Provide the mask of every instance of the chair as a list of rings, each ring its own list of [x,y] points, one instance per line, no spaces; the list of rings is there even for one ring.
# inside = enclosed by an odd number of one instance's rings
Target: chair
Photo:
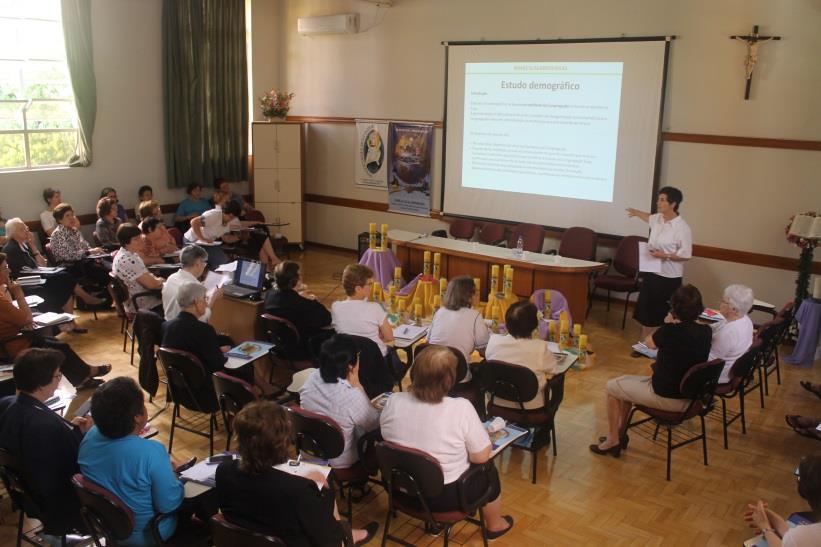
[[[768,362],[766,366],[765,391],[768,392],[768,376],[775,371],[776,375],[777,384],[781,385],[780,370],[780,359],[778,349],[789,335],[789,331],[794,317],[794,301],[789,301],[776,313],[775,320],[781,319],[784,323],[779,323],[780,329],[775,333],[775,338],[772,342],[772,346],[768,358]]]
[[[778,349],[789,326],[785,317],[777,315],[775,319],[767,322],[761,326],[756,334],[755,338],[761,340],[763,344],[762,349],[762,357],[758,364],[759,380],[763,385],[764,394],[769,395],[769,387],[768,378],[775,371],[780,385],[780,360],[778,354]],[[762,409],[764,406],[764,400],[762,394],[761,403]]]
[[[16,456],[4,449],[0,449],[0,478],[12,502],[12,511],[19,510],[16,545],[19,547],[23,541],[32,545],[38,546],[42,544],[29,538],[24,534],[23,527],[26,514],[31,518],[40,518],[42,512],[39,507],[38,497],[29,485],[28,473]],[[62,535],[62,545],[65,545],[67,531],[58,531],[57,535]],[[45,532],[48,524],[44,523]],[[47,531],[53,534],[55,531]]]
[[[480,480],[486,472],[485,466],[493,464],[472,465],[456,482],[459,493],[459,506],[445,512],[434,512],[430,510],[426,500],[436,497],[443,491],[444,485],[443,473],[439,462],[430,455],[422,451],[384,441],[376,444],[376,453],[382,477],[385,482],[389,498],[389,504],[384,527],[382,545],[385,545],[388,539],[409,547],[414,545],[401,538],[390,534],[390,522],[396,511],[400,511],[416,519],[422,520],[428,525],[437,530],[444,526],[444,545],[448,546],[451,529],[457,523],[464,520],[480,526],[484,547],[488,546],[483,508],[492,494],[492,487],[489,481],[481,494],[474,499],[466,499],[466,485],[471,481]],[[472,517],[478,510],[479,520]]]
[[[47,260],[50,265],[58,265],[54,258],[53,250],[50,242],[46,242],[43,247],[46,255]]]
[[[296,327],[289,319],[276,315],[264,313],[260,317],[265,338],[274,345],[271,351],[272,360],[275,364],[283,364],[292,373],[307,369],[317,367],[313,360],[305,359],[301,341],[301,337]],[[268,381],[271,383],[273,376],[273,367]]]
[[[742,433],[746,435],[745,394],[761,384],[755,383],[754,374],[761,351],[762,344],[761,340],[755,340],[745,353],[740,356],[733,364],[729,373],[729,382],[717,385],[715,392],[721,399],[722,407],[722,419],[724,442],[724,448],[728,450],[728,428],[734,421],[741,419]],[[735,397],[739,397],[739,413],[731,413],[728,421],[727,401]]]
[[[184,244],[183,237],[183,233],[178,227],[175,226],[167,228],[167,232],[172,236],[178,247],[182,247]]]
[[[638,236],[625,236],[619,244],[612,260],[608,259],[609,264],[607,272],[594,278],[594,289],[599,288],[607,290],[607,310],[610,310],[610,291],[626,292],[622,326],[624,330],[629,299],[632,293],[640,291],[641,281],[639,274],[638,242],[647,242],[647,238]],[[618,274],[609,274],[609,268],[611,264]],[[588,313],[593,299],[588,299]]]
[[[121,319],[121,331],[123,334],[123,352],[126,352],[127,343],[130,339],[131,344],[130,353],[130,363],[133,367],[134,362],[135,340],[136,338],[133,324],[137,314],[137,311],[129,311],[128,303],[131,303],[131,310],[140,310],[138,303],[140,298],[151,296],[161,296],[161,290],[149,290],[132,295],[130,295],[127,287],[123,281],[112,272],[108,272],[112,282],[112,293],[114,297],[114,301],[117,314]]]
[[[481,227],[478,236],[480,242],[486,244],[493,245],[497,245],[505,241],[506,226],[502,224],[491,222],[485,222]]]
[[[382,356],[380,349],[374,341],[368,338],[354,335],[346,335],[356,346],[359,353],[359,379],[367,395],[371,399],[383,393],[393,390],[394,385],[399,385],[401,391],[401,382],[410,366],[401,362],[395,348],[389,347],[387,356]]]
[[[480,383],[476,377],[472,377],[468,382],[462,382],[469,370],[469,366],[465,357],[459,349],[449,346],[445,346],[450,350],[457,359],[457,371],[455,383],[448,394],[451,397],[461,397],[470,401],[476,409],[480,417],[483,418],[485,413],[484,404],[484,398]],[[434,344],[420,343],[414,348],[414,361],[418,358],[422,351]],[[413,371],[411,368],[411,378],[413,378]]]
[[[168,450],[171,454],[173,444],[174,432],[177,427],[189,432],[205,437],[209,439],[209,455],[213,455],[214,430],[217,426],[216,413],[220,408],[212,384],[207,377],[206,371],[203,365],[196,356],[186,351],[164,347],[160,347],[158,351],[158,357],[166,375],[168,391],[173,404]],[[180,407],[186,408],[192,411],[209,415],[209,429],[208,433],[183,425],[177,425],[177,419],[180,414]]]
[[[541,253],[544,242],[544,228],[539,225],[522,223],[514,226],[508,239],[508,248],[516,249],[518,238],[522,236],[523,242],[523,250],[535,253]]]
[[[344,450],[345,444],[344,435],[341,428],[334,420],[329,417],[294,406],[285,406],[291,418],[297,451],[322,460],[329,460],[339,457]],[[352,499],[351,494],[354,483],[363,483],[369,479],[369,471],[364,464],[364,447],[359,447],[361,451],[359,455],[359,461],[347,468],[333,468],[333,480],[338,483],[343,492],[347,486],[347,512],[343,513],[350,521],[352,518]]]
[[[530,437],[523,442],[514,444],[532,454],[532,483],[535,484],[537,479],[537,463],[538,451],[552,441],[553,456],[557,456],[557,441],[555,425],[555,415],[563,399],[564,389],[564,374],[556,375],[547,382],[544,388],[544,406],[536,409],[524,409],[524,403],[533,399],[538,393],[538,382],[535,372],[524,366],[489,359],[485,365],[482,382],[490,396],[487,408],[487,416],[497,416],[531,430]],[[494,404],[496,396],[519,405],[518,409]]]
[[[680,382],[680,392],[691,400],[685,411],[677,412],[657,409],[643,405],[634,405],[628,417],[626,430],[650,421],[654,421],[656,425],[653,440],[657,437],[659,427],[665,427],[667,431],[667,481],[671,481],[671,466],[672,450],[702,439],[704,466],[708,465],[707,441],[704,418],[713,408],[715,391],[724,363],[721,359],[716,359],[708,362],[697,364],[690,368]],[[689,419],[698,416],[701,420],[701,434],[693,436],[675,444],[672,443],[672,429]],[[632,422],[633,416],[637,410],[649,416],[636,422]]]
[[[149,394],[149,402],[153,402],[161,383],[166,385],[165,406],[148,419],[151,421],[168,407],[169,399],[167,384],[167,379],[161,379],[158,374],[156,348],[161,344],[163,318],[157,313],[147,310],[139,310],[133,322],[132,331],[138,343],[138,354],[139,358],[138,369],[138,380],[140,387]]]
[[[550,250],[546,254],[557,254],[563,257],[566,257],[589,261],[594,261],[596,256],[597,244],[597,235],[593,230],[583,227],[570,227],[565,230],[562,236],[558,250]]]
[[[223,514],[217,513],[211,517],[210,521],[213,540],[215,547],[234,547],[238,546],[249,547],[264,547],[277,546],[286,547],[286,543],[277,537],[255,532],[229,522],[225,518]]]
[[[452,238],[459,239],[470,240],[474,235],[476,224],[473,220],[462,218],[455,218],[450,224],[448,232]]]
[[[212,380],[224,423],[227,431],[226,452],[230,450],[231,441],[233,433],[233,420],[236,415],[243,407],[252,402],[258,400],[258,396],[254,392],[251,385],[239,378],[230,375],[223,372],[217,371],[212,374]]]
[[[244,216],[246,221],[256,222],[260,222],[264,223],[266,220],[264,215],[260,210],[252,209],[244,212]]]

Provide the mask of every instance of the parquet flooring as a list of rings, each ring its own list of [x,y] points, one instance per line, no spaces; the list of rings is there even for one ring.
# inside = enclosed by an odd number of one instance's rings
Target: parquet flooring
[[[746,502],[762,498],[783,515],[807,508],[798,495],[793,472],[801,456],[821,448],[818,442],[795,435],[784,423],[784,414],[821,415],[821,402],[798,386],[799,379],[821,380],[821,367],[799,368],[782,363],[782,384],[777,385],[773,374],[765,410],[759,407],[756,392],[748,397],[748,435],[742,436],[738,422],[731,427],[729,451],[722,448],[721,421],[708,420],[709,467],[702,466],[700,442],[674,451],[672,482],[665,481],[665,452],[662,432],[657,443],[633,434],[629,449],[618,459],[593,455],[587,446],[606,430],[603,387],[608,378],[627,373],[648,374],[650,360],[629,358],[629,347],[639,336],[638,324],[629,321],[626,330],[620,330],[621,311],[616,303],[607,315],[604,302],[596,302],[584,326],[596,353],[596,365],[582,372],[568,371],[564,401],[557,415],[558,456],[553,457],[549,448],[539,453],[538,484],[530,484],[530,455],[514,449],[498,457],[504,510],[515,518],[515,530],[494,543],[501,546],[546,545],[739,545],[752,534],[741,518]],[[129,355],[123,352],[118,320],[113,311],[101,314],[96,322],[84,313],[82,323],[90,328],[89,335],[62,335],[90,363],[110,362],[115,366],[111,376],[125,374],[136,378],[137,369],[129,365]],[[304,279],[325,304],[344,297],[339,281],[342,268],[356,257],[351,253],[312,248],[293,257],[302,262]],[[376,486],[362,503],[355,505],[354,525],[362,525],[373,519],[383,524],[388,496]],[[419,523],[401,515],[392,523],[392,532],[418,545],[441,545],[442,539],[426,535]],[[175,436],[174,458],[207,457],[208,441],[180,430]],[[12,545],[16,520],[10,513],[7,498],[0,505],[5,520],[0,528],[0,545]],[[475,525],[459,524],[451,537],[455,544],[482,545]],[[152,422],[161,430],[156,439],[167,444],[170,412],[166,410]],[[224,446],[224,431],[220,432],[214,446]],[[150,415],[162,406],[148,404]],[[163,403],[162,389],[157,403]]]

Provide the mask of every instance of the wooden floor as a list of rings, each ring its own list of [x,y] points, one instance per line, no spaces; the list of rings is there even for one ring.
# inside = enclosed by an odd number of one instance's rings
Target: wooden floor
[[[821,380],[821,367],[799,368],[782,363],[782,384],[777,386],[773,375],[765,409],[760,409],[756,393],[748,397],[748,435],[742,436],[739,423],[732,427],[729,451],[722,448],[721,421],[708,420],[709,467],[703,466],[700,442],[674,451],[672,482],[665,481],[665,449],[663,444],[632,434],[630,447],[619,459],[593,455],[587,446],[605,431],[604,382],[620,374],[649,374],[649,359],[631,359],[629,346],[638,339],[638,325],[630,320],[625,330],[620,330],[621,308],[616,304],[607,315],[604,302],[596,302],[584,326],[596,353],[596,365],[582,372],[568,371],[565,398],[557,415],[558,457],[554,457],[548,448],[539,454],[538,484],[530,484],[530,455],[513,449],[498,457],[504,510],[515,518],[514,530],[494,543],[501,545],[739,545],[752,534],[741,518],[746,502],[762,498],[781,514],[807,509],[798,495],[793,472],[801,456],[821,448],[821,443],[795,435],[784,423],[784,414],[821,415],[821,402],[798,386],[799,379]],[[112,362],[113,374],[136,377],[137,369],[130,366],[128,354],[123,353],[118,321],[113,312],[101,314],[96,322],[85,313],[81,322],[91,330],[87,335],[62,335],[89,363]],[[352,254],[313,248],[293,258],[302,262],[304,279],[326,305],[345,296],[339,283],[342,268],[356,257]],[[376,519],[383,525],[388,496],[376,486],[363,502],[355,506],[354,525],[359,526]],[[390,530],[418,545],[440,545],[443,539],[425,535],[420,523],[400,515]],[[174,458],[207,457],[208,441],[180,430],[175,436]],[[1,504],[4,521],[0,529],[0,545],[12,545],[15,521],[6,498]],[[455,544],[480,545],[482,541],[474,525],[460,524],[452,537]],[[165,411],[153,422],[160,430],[157,441],[167,443],[170,411]],[[149,415],[162,407],[148,404]],[[224,447],[222,430],[215,446]]]

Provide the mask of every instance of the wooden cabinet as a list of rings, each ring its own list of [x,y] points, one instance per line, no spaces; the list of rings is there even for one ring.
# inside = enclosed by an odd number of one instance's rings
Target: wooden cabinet
[[[305,214],[304,193],[303,124],[293,122],[253,122],[252,127],[253,149],[253,185],[255,208],[261,211],[269,223],[281,222],[290,224],[279,229],[290,243],[304,243],[304,218]]]

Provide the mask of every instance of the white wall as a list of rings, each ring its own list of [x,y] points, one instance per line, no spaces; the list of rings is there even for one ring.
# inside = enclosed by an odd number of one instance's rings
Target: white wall
[[[296,94],[291,114],[298,115],[442,120],[444,87],[444,50],[440,41],[591,37],[676,34],[671,53],[664,122],[665,131],[758,137],[821,140],[821,101],[816,100],[821,74],[816,52],[821,51],[821,2],[800,0],[621,0],[507,0],[398,0],[389,9],[357,0],[280,0],[281,16],[271,28],[282,28],[281,49],[270,53],[254,50],[255,61],[279,64],[282,86]],[[693,228],[696,244],[793,257],[799,253],[783,240],[783,226],[794,211],[821,206],[821,153],[669,142],[665,144],[661,183],[679,186],[686,196],[681,210]],[[343,125],[312,125],[308,131],[306,192],[384,202],[385,193],[353,187],[354,127]],[[695,259],[687,266],[686,279],[700,286],[708,299],[715,299],[726,281],[749,283],[761,298],[780,304],[792,295],[794,273],[706,259]],[[371,220],[430,232],[439,222],[312,203],[308,209],[308,240],[353,248],[356,234]],[[358,11],[364,31],[359,34],[305,37],[296,34],[296,17]],[[745,48],[727,37],[748,32],[754,24],[760,24],[762,33],[783,35],[783,40],[762,45],[751,101],[743,101]],[[441,164],[438,156],[434,166],[434,187],[438,189]],[[434,188],[434,208],[439,207],[439,190]],[[441,147],[441,131],[436,131],[436,147]]]

